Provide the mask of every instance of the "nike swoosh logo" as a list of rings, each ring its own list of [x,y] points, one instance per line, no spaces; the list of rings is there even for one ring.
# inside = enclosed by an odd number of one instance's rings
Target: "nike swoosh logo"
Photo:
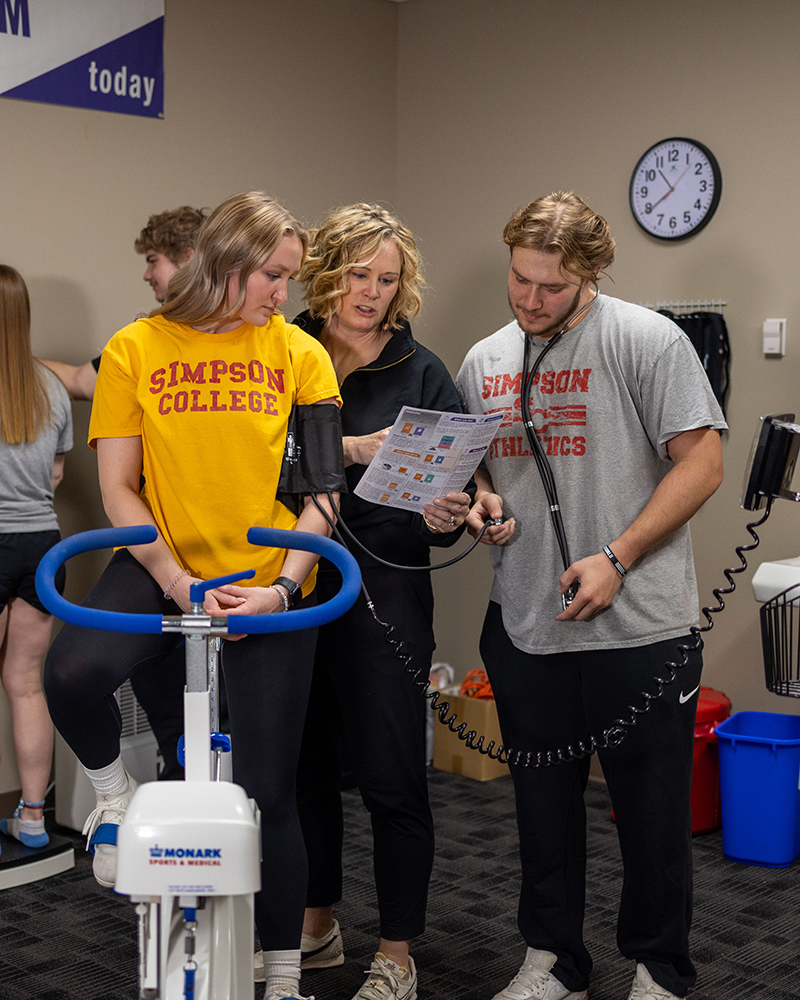
[[[679,700],[680,704],[683,704],[690,700],[699,689],[700,685],[699,683],[695,689],[694,689],[688,694],[680,693]]]

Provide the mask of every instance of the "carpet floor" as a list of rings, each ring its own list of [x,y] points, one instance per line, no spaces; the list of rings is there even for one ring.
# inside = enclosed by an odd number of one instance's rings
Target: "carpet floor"
[[[427,931],[411,949],[418,968],[420,1000],[488,1000],[507,984],[521,963],[525,949],[516,927],[519,869],[512,785],[509,776],[484,783],[430,769],[430,789],[437,834],[436,861],[430,890]],[[0,891],[0,1000],[133,1000],[138,996],[134,907],[95,883],[78,835],[58,829],[75,840],[76,868],[43,881]],[[690,1000],[796,1000],[800,994],[800,864],[781,870],[734,864],[724,858],[720,832],[695,837],[695,915],[691,942],[700,977]],[[346,959],[340,968],[307,972],[300,987],[320,1000],[349,1000],[360,987],[377,943],[378,918],[372,876],[370,823],[356,790],[346,792],[345,900],[335,909],[343,931]],[[584,937],[595,961],[590,1000],[626,1000],[635,969],[615,949],[616,913],[621,886],[621,862],[607,793],[603,784],[591,782],[587,795],[589,833],[588,900]]]

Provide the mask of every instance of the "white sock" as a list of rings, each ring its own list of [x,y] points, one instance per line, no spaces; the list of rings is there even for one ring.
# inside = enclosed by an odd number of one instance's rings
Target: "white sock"
[[[98,796],[105,796],[114,795],[125,791],[128,784],[128,776],[120,754],[111,764],[99,769],[93,770],[83,767],[90,780],[95,791]]]
[[[301,950],[283,950],[263,951],[263,956],[266,990],[268,996],[271,990],[283,990],[289,992],[297,992],[299,987],[300,975]]]

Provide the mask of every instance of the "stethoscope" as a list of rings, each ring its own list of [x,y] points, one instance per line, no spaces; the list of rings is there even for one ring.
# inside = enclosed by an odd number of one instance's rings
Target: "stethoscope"
[[[543,361],[569,330],[573,328],[585,315],[595,302],[599,294],[599,289],[595,280],[596,295],[572,315],[559,332],[554,335],[539,354],[529,372],[531,341],[530,335],[524,334],[523,374],[520,391],[520,404],[526,436],[535,460],[549,506],[550,516],[565,571],[572,563],[560,506],[556,484],[548,459],[536,433],[530,409],[530,389]],[[561,598],[564,611],[571,602],[577,590],[571,587]]]

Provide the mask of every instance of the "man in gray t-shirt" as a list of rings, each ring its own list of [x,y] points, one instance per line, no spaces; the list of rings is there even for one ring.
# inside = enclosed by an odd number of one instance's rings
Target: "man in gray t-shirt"
[[[480,648],[493,687],[505,745],[534,754],[587,744],[595,736],[614,808],[626,876],[619,916],[618,945],[637,966],[629,1000],[667,1000],[684,996],[697,977],[687,949],[691,904],[690,792],[695,714],[702,658],[689,628],[697,622],[698,603],[688,522],[723,480],[719,431],[726,426],[694,348],[674,323],[650,311],[598,293],[597,280],[614,259],[614,244],[605,221],[572,193],[549,195],[517,211],[504,230],[510,250],[509,301],[515,320],[471,349],[456,380],[467,412],[503,413],[501,425],[476,479],[479,488],[467,524],[475,535],[487,518],[506,518],[487,530],[495,575]],[[582,939],[586,850],[584,796],[590,759],[577,753],[567,763],[541,768],[513,767],[523,878],[518,925],[529,947],[521,970],[495,1000],[585,1000],[592,963]],[[603,735],[630,711],[664,690],[619,746],[605,748]],[[674,684],[658,684],[672,673],[666,662],[683,663]]]

